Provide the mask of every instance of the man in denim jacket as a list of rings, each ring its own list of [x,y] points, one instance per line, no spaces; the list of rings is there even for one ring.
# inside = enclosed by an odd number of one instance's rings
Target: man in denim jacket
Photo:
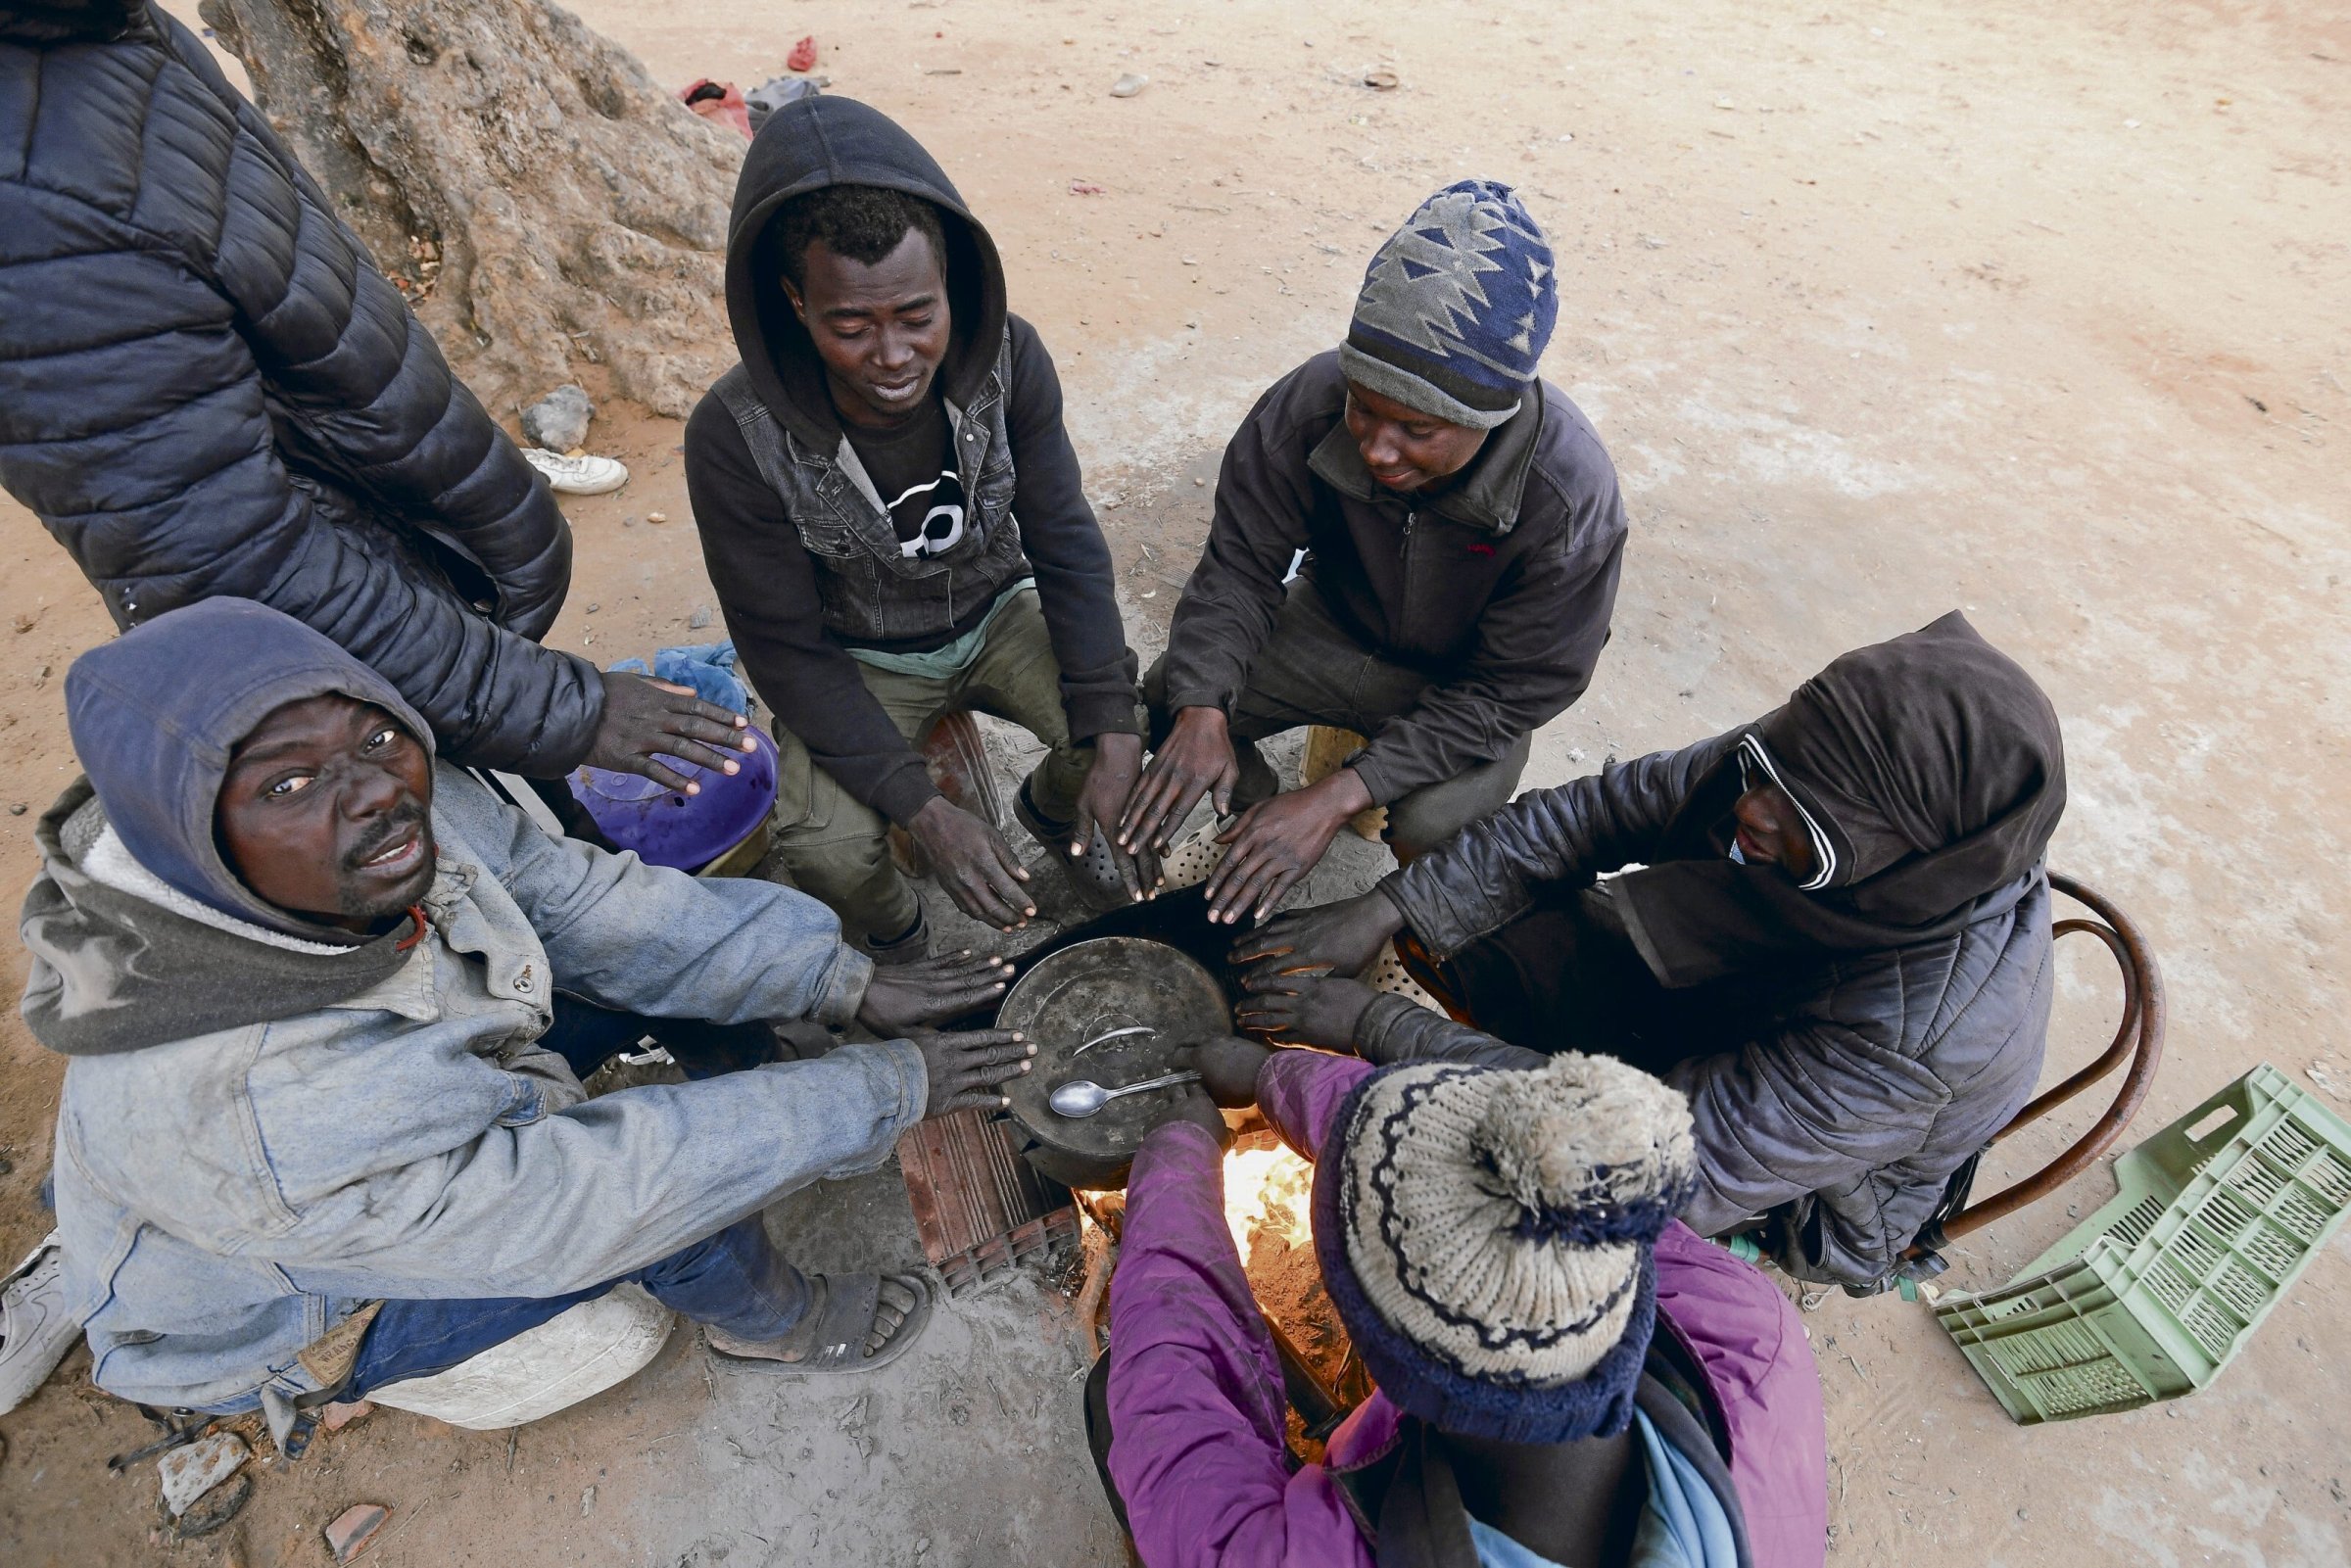
[[[1002,988],[997,960],[950,959],[879,977],[814,899],[759,880],[705,881],[543,833],[457,769],[433,762],[431,731],[387,682],[303,624],[248,600],[215,599],[166,615],[77,659],[66,686],[72,739],[88,770],[41,821],[44,872],[26,898],[22,930],[33,962],[23,1010],[36,1036],[71,1059],[58,1114],[55,1179],[70,1296],[85,1325],[100,1387],[153,1404],[227,1412],[264,1408],[281,1430],[306,1406],[447,1369],[629,1278],[704,1327],[715,1352],[795,1369],[873,1367],[903,1353],[930,1311],[920,1276],[801,1276],[766,1240],[758,1212],[796,1186],[873,1168],[924,1115],[1000,1100],[982,1086],[1023,1070],[1028,1049],[1004,1034],[886,1037],[981,1004]],[[587,1101],[580,1083],[615,1015],[763,1027],[762,1020],[862,1021],[884,1040]]]

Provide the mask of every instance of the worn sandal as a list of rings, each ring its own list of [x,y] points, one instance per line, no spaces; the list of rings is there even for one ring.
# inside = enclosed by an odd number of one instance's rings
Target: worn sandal
[[[928,1277],[922,1274],[862,1272],[824,1276],[825,1298],[819,1312],[814,1345],[796,1359],[785,1359],[774,1348],[774,1342],[750,1341],[706,1324],[704,1336],[713,1354],[728,1360],[777,1371],[869,1372],[897,1359],[919,1339],[932,1314],[934,1299]],[[874,1354],[864,1355],[861,1349],[873,1328],[885,1277],[907,1286],[917,1299],[897,1328]]]

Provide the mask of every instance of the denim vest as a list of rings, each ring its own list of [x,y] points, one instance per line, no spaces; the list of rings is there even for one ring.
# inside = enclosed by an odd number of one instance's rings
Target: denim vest
[[[727,372],[712,389],[734,416],[762,476],[779,497],[814,563],[827,631],[849,643],[889,643],[949,633],[1030,571],[1011,507],[1017,479],[1005,416],[1012,349],[1008,332],[1000,355],[967,408],[946,404],[967,508],[964,539],[945,553],[918,559],[904,556],[887,508],[844,435],[831,453],[814,450],[783,425],[759,398],[741,363]]]

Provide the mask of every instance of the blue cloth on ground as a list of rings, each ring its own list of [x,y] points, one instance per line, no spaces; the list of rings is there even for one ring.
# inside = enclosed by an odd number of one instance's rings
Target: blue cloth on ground
[[[657,650],[649,667],[642,657],[630,657],[606,667],[614,673],[637,673],[691,688],[704,700],[742,714],[749,713],[749,691],[736,674],[737,651],[732,641],[668,647]]]

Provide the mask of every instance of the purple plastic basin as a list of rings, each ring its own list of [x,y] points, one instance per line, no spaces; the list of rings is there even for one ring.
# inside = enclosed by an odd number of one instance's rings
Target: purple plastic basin
[[[615,845],[637,852],[647,863],[693,872],[718,858],[753,832],[771,810],[777,794],[778,749],[770,736],[756,727],[749,728],[756,750],[741,756],[742,770],[731,776],[664,755],[664,762],[701,786],[698,794],[687,796],[641,776],[585,766],[573,771],[567,782],[571,792]]]

